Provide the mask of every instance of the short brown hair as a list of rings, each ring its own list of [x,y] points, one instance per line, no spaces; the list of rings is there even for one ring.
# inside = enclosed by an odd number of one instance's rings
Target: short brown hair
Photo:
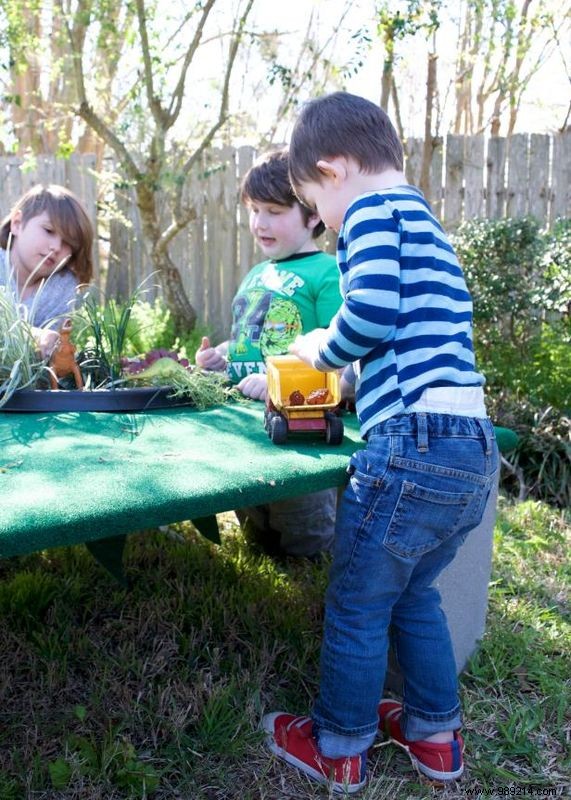
[[[258,159],[242,179],[240,198],[242,202],[246,204],[251,201],[265,202],[283,206],[292,207],[296,204],[300,206],[303,218],[306,225],[314,212],[301,203],[295,194],[289,178],[289,155],[287,147],[264,154]],[[324,224],[321,220],[312,231],[313,238],[317,238],[326,229]]]
[[[46,186],[38,184],[27,191],[15,204],[0,225],[0,247],[6,249],[9,237],[12,219],[17,212],[21,213],[23,226],[32,218],[46,212],[53,226],[65,242],[71,247],[72,254],[68,267],[81,283],[89,283],[93,274],[93,245],[94,233],[92,224],[83,205],[74,193],[62,186],[53,184]]]
[[[306,181],[320,181],[323,177],[316,164],[320,160],[342,156],[354,158],[363,173],[374,173],[389,169],[403,170],[403,147],[396,131],[387,114],[378,106],[364,98],[345,92],[336,92],[312,100],[303,107],[293,129],[290,145],[290,179],[294,187]]]

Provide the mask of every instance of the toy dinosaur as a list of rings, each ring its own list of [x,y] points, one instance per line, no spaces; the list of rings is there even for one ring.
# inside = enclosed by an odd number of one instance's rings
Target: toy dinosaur
[[[59,341],[54,350],[51,356],[49,364],[50,368],[50,383],[52,389],[58,389],[58,379],[66,376],[72,374],[75,380],[76,389],[82,390],[84,385],[81,373],[75,359],[75,355],[76,349],[70,340],[72,325],[71,320],[67,319],[64,322],[59,332]]]

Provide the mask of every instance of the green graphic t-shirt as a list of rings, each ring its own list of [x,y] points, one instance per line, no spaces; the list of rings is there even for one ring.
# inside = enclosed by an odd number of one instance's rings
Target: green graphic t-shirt
[[[250,373],[266,373],[265,360],[267,356],[287,353],[289,345],[299,333],[306,333],[318,327],[326,327],[341,305],[338,270],[335,257],[320,251],[297,254],[279,261],[267,260],[253,267],[240,285],[232,305],[232,327],[228,349],[228,375],[235,384]]]

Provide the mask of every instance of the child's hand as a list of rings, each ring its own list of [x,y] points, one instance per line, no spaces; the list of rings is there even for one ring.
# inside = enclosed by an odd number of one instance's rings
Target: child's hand
[[[260,400],[265,402],[267,394],[267,376],[264,374],[257,374],[255,373],[244,378],[237,384],[237,388],[241,391],[244,396],[256,400]]]
[[[317,328],[304,335],[298,335],[289,347],[289,351],[297,356],[303,361],[310,366],[314,366],[315,362],[319,360],[319,346],[326,336],[326,329],[321,328]]]
[[[340,392],[342,400],[346,400],[351,402],[355,402],[355,381],[356,377],[352,363],[342,370],[340,378]]]
[[[224,355],[219,352],[216,348],[210,346],[209,338],[205,336],[202,339],[200,348],[196,351],[195,358],[196,365],[203,369],[213,371],[224,371],[227,365],[227,361]]]
[[[49,359],[59,342],[59,335],[57,331],[51,329],[37,328],[33,328],[33,332],[36,343],[42,359],[45,360]]]

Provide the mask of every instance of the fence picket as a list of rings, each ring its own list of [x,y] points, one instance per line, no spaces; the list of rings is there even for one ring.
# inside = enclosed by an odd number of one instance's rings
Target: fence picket
[[[506,139],[499,137],[493,137],[488,140],[487,157],[486,212],[485,216],[489,218],[502,218],[505,214],[505,202],[506,198],[505,181],[506,149]]]
[[[464,137],[456,135],[447,135],[446,142],[445,181],[444,196],[444,221],[446,226],[456,227],[462,219],[462,212],[464,165]]]
[[[254,240],[249,230],[248,215],[248,211],[240,202],[238,214],[238,273],[236,277],[237,287],[254,263]],[[253,163],[255,154],[255,148],[248,146],[241,146],[238,151],[238,178],[241,179],[251,167]]]
[[[528,134],[516,134],[511,137],[509,144],[509,150],[507,184],[507,195],[506,214],[510,217],[522,217],[527,214],[528,202],[529,165],[528,158]]]
[[[529,146],[529,169],[528,192],[528,214],[538,219],[548,221],[549,185],[550,137],[546,134],[531,134]]]
[[[441,218],[442,213],[443,193],[443,184],[444,144],[442,138],[438,138],[433,143],[433,149],[430,173],[430,182],[429,201],[433,210],[437,217]]]
[[[484,136],[471,137],[465,141],[464,164],[464,176],[465,180],[463,218],[467,220],[484,216],[484,206],[485,202],[484,193]]]
[[[550,221],[554,222],[560,217],[569,217],[571,212],[571,129],[567,128],[565,132],[559,134],[553,138],[552,181],[552,194],[550,214]]]

